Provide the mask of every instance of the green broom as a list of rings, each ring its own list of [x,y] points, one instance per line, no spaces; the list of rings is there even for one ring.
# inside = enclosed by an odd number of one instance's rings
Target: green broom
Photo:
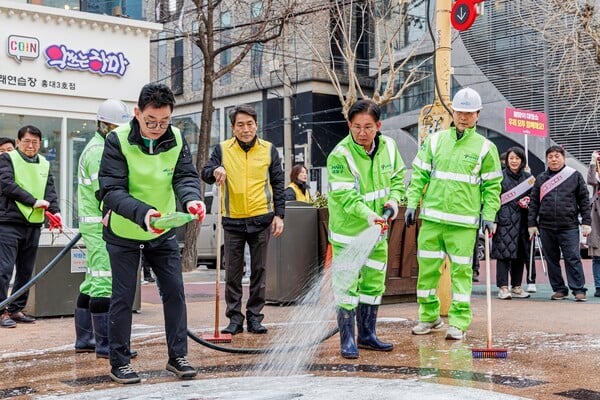
[[[485,241],[485,255],[486,277],[486,289],[487,311],[487,348],[472,348],[472,354],[473,358],[508,358],[508,350],[504,348],[492,348],[492,331],[491,308],[491,283],[490,270],[489,231],[484,231]]]

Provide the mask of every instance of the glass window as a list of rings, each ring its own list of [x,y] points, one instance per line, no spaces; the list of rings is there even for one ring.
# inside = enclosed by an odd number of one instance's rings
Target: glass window
[[[193,38],[191,42],[192,50],[192,91],[199,91],[202,89],[203,81],[203,56],[201,50],[195,43]],[[194,21],[192,27],[194,35],[197,35],[199,31],[199,25],[198,21]]]
[[[165,32],[159,32],[158,37],[157,62],[157,80],[162,83],[168,78],[170,69],[167,58],[167,39],[166,41],[167,33]]]
[[[232,26],[232,17],[230,11],[223,11],[220,16],[221,28],[226,28]],[[231,49],[227,49],[221,53],[220,60],[220,68],[222,68],[230,63],[231,63]],[[221,36],[220,41],[221,47],[231,43],[230,30],[225,29],[221,31]],[[231,83],[231,73],[226,73],[220,80],[221,85],[227,85]]]
[[[199,146],[201,113],[195,113],[191,114],[187,114],[173,117],[173,125],[180,129],[186,140],[190,148],[194,162],[196,161],[197,154]],[[220,114],[217,108],[213,114],[212,123],[209,154],[211,153],[214,146],[220,142],[220,134],[219,130],[220,122]]]

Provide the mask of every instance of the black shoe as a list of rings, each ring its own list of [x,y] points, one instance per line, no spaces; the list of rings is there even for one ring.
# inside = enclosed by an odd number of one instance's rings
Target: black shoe
[[[244,325],[233,322],[229,322],[231,323],[225,328],[221,330],[221,333],[225,333],[233,335],[244,332],[243,331],[243,326]]]
[[[600,297],[600,288],[596,288],[594,295],[594,297]]]
[[[112,367],[109,375],[113,381],[122,384],[130,384],[139,383],[142,381],[138,375],[133,369],[130,364],[122,366],[118,367]]]
[[[151,276],[147,276],[149,277],[145,277],[144,280],[150,283],[154,283],[155,282],[155,278]]]
[[[182,357],[173,358],[169,358],[168,362],[165,369],[176,374],[178,378],[183,379],[189,379],[193,378],[198,374],[195,368],[191,366],[186,357],[182,355]]]
[[[0,327],[5,328],[15,328],[16,326],[16,322],[9,317],[11,316],[7,313],[9,312],[4,312],[0,317]]]
[[[12,313],[10,314],[10,318],[14,321],[18,323],[35,323],[36,319],[33,317],[26,314],[21,311],[17,311],[19,312]]]
[[[268,329],[262,325],[259,321],[251,321],[249,320],[247,324],[247,328],[248,332],[254,333],[257,334],[263,334],[267,333]]]

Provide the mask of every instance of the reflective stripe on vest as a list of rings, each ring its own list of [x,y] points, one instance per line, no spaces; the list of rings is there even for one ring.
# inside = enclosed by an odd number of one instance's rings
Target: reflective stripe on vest
[[[12,163],[14,172],[14,180],[17,185],[32,195],[37,200],[43,200],[45,195],[45,191],[49,175],[50,165],[48,161],[42,156],[38,154],[38,163],[27,162],[16,149],[8,153]],[[44,222],[44,209],[41,208],[35,209],[20,202],[15,201],[18,208],[21,213],[28,222],[37,224]]]
[[[456,222],[457,223],[479,225],[479,217],[475,217],[455,214],[438,211],[433,209],[423,208],[420,214],[423,216],[435,218],[442,221]]]
[[[132,145],[127,141],[131,129],[129,125],[122,125],[114,131],[119,139],[121,150],[127,162],[129,190],[131,196],[151,206],[163,215],[176,211],[176,204],[172,181],[173,175],[183,144],[180,131],[176,127],[171,127],[177,145],[170,149],[159,153],[149,154],[143,153],[138,145]],[[146,241],[154,239],[160,236],[144,230],[136,223],[112,211],[110,217],[110,228],[115,235],[128,239]],[[165,230],[162,235],[170,231]]]

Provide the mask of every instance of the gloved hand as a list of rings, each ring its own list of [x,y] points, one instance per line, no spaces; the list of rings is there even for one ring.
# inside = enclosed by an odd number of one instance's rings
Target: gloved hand
[[[539,233],[538,228],[534,226],[535,227],[529,227],[528,230],[530,241],[535,235],[539,235]]]
[[[600,152],[598,151],[593,151],[590,162],[590,164],[595,165],[597,161],[600,156]]]
[[[150,209],[146,214],[144,220],[144,222],[146,226],[147,231],[155,234],[158,235],[164,232],[166,230],[162,229],[157,229],[152,226],[150,222],[152,217],[161,217],[161,213],[154,209]]]
[[[60,233],[63,229],[63,225],[62,218],[60,214],[60,213],[51,214],[47,211],[47,216],[49,220],[50,224],[49,225],[49,230],[58,229]]]
[[[415,224],[415,209],[413,208],[407,208],[405,212],[404,219],[405,217],[405,223],[406,227],[409,227]]]
[[[485,235],[486,231],[487,231],[490,238],[495,232],[495,225],[493,221],[491,221],[483,220],[482,228]]]
[[[198,218],[197,222],[201,222],[204,218],[206,213],[206,207],[203,201],[195,200],[187,202],[186,207],[187,210],[189,214],[196,215]]]
[[[522,198],[518,201],[518,204],[520,207],[525,209],[528,208],[530,201],[531,200],[529,196],[526,196]]]
[[[396,200],[394,199],[389,199],[385,204],[383,209],[390,208],[393,210],[393,214],[391,215],[390,220],[394,220],[397,217],[398,213],[398,204]]]
[[[50,203],[47,201],[43,199],[39,200],[36,200],[33,206],[33,208],[42,208],[46,209],[49,207]]]
[[[367,218],[369,225],[369,226],[380,225],[381,227],[381,232],[382,234],[386,233],[388,229],[388,225],[386,220],[384,218],[373,212],[373,213],[369,214]]]
[[[581,228],[582,234],[584,237],[588,237],[592,230],[592,227],[589,225],[582,225]]]

